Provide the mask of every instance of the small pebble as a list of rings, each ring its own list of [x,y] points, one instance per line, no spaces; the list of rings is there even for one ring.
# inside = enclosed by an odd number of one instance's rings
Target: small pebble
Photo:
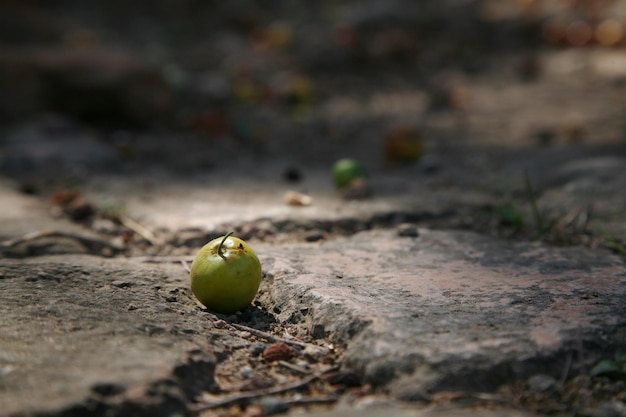
[[[528,387],[531,392],[538,393],[545,392],[549,392],[556,389],[557,381],[552,377],[548,375],[542,374],[538,374],[531,377],[528,381]]]
[[[283,342],[276,342],[269,345],[264,349],[262,353],[263,357],[266,361],[271,362],[282,360],[287,360],[293,357],[295,353],[293,349],[290,346]]]
[[[281,399],[276,397],[269,397],[262,397],[258,404],[261,407],[263,415],[271,415],[288,412],[291,406],[288,403]]]
[[[296,183],[301,181],[303,176],[301,172],[298,168],[293,167],[290,167],[286,168],[283,174],[283,178],[287,181],[289,182]]]
[[[310,364],[307,361],[303,360],[298,360],[295,365],[303,370],[308,372],[309,371],[311,370]]]
[[[315,362],[321,360],[325,356],[331,353],[331,349],[321,346],[307,345],[303,351],[302,350],[302,355],[308,359]]]
[[[244,366],[239,370],[240,374],[242,377],[247,379],[251,377],[253,373],[253,372],[252,368],[248,366]]]
[[[308,242],[314,242],[318,241],[323,240],[325,236],[323,231],[317,229],[313,229],[306,232],[304,236],[304,240]]]
[[[253,375],[247,382],[240,387],[240,391],[255,391],[270,388],[276,385],[276,381],[271,378],[260,376],[255,376]]]
[[[292,206],[310,206],[313,202],[313,198],[306,194],[294,191],[289,191],[285,194],[284,199],[286,204]]]
[[[398,225],[396,229],[396,234],[401,237],[418,237],[419,235],[418,227],[414,224],[408,223],[405,223]]]
[[[118,227],[114,222],[109,219],[95,219],[92,223],[91,227],[96,231],[103,233],[108,233],[112,234],[117,231]]]
[[[255,357],[258,356],[263,353],[267,346],[267,344],[262,342],[258,342],[256,343],[255,343],[251,346],[249,351],[251,356]]]

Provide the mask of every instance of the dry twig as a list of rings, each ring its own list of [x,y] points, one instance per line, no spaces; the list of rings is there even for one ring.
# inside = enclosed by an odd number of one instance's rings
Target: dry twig
[[[321,348],[316,345],[312,345],[304,342],[298,341],[291,339],[282,338],[260,330],[256,329],[243,325],[235,323],[230,323],[231,325],[239,330],[246,331],[256,336],[267,340],[273,342],[281,342],[303,348],[305,348],[308,346],[313,346],[316,348]]]
[[[123,214],[119,214],[118,219],[121,224],[126,227],[138,234],[148,241],[151,245],[157,246],[161,243],[151,231],[134,220]]]
[[[337,369],[335,368],[331,368],[323,372],[312,375],[290,384],[254,391],[234,394],[212,401],[207,401],[192,408],[191,412],[198,413],[205,410],[217,408],[234,404],[244,401],[248,401],[257,398],[270,395],[274,395],[293,390],[305,387],[312,382],[318,379],[325,373]]]
[[[310,375],[312,371],[296,365],[292,364],[288,362],[284,361],[280,360],[282,361],[278,361],[278,365],[304,375]]]
[[[181,259],[180,262],[187,273],[190,273],[191,271],[191,269],[188,263],[185,259]]]
[[[89,246],[97,246],[110,248],[119,251],[124,250],[124,247],[98,237],[79,234],[77,233],[54,230],[47,230],[43,231],[38,231],[26,234],[20,237],[4,241],[5,242],[0,243],[0,246],[6,248],[14,247],[22,243],[28,242],[43,238],[52,237],[62,237],[74,239]]]

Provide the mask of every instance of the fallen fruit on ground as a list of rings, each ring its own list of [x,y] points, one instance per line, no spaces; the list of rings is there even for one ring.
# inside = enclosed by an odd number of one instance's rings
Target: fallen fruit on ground
[[[418,131],[414,128],[403,127],[392,130],[384,139],[384,151],[387,160],[392,163],[412,163],[417,161],[423,154],[423,146],[422,139]]]
[[[193,261],[190,273],[192,292],[199,301],[210,310],[220,313],[231,314],[243,309],[251,303],[257,292],[260,284],[262,273],[260,261],[252,248],[240,238],[234,237],[230,234],[214,239],[200,249]]]
[[[337,187],[342,188],[350,186],[355,180],[362,179],[367,177],[367,173],[363,165],[355,159],[347,158],[343,158],[334,163],[332,172],[334,181]]]

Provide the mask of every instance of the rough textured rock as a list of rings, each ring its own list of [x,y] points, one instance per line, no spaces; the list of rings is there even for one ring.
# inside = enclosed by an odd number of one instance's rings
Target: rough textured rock
[[[337,341],[347,344],[344,365],[359,370],[365,381],[376,386],[388,385],[395,396],[409,398],[415,390],[491,390],[508,380],[528,377],[540,372],[560,378],[568,353],[583,349],[587,360],[622,343],[625,337],[626,283],[623,259],[605,252],[579,248],[555,248],[537,243],[497,241],[469,232],[447,232],[422,230],[418,238],[398,238],[393,231],[369,231],[319,244],[296,244],[260,249],[262,261],[273,275],[271,290],[282,320],[304,321],[313,326],[321,326]],[[301,304],[311,306],[305,317],[301,313]],[[574,369],[589,366],[587,362],[573,364]]]
[[[219,345],[208,346],[207,336],[212,330],[211,322],[206,319],[191,298],[183,268],[165,265],[151,266],[76,255],[68,257],[48,257],[16,261],[1,261],[0,286],[2,292],[0,335],[0,409],[3,415],[24,415],[36,411],[49,412],[73,407],[91,415],[102,415],[108,408],[110,415],[125,415],[124,410],[142,410],[140,415],[171,415],[172,411],[184,411],[187,403],[202,391],[214,388],[215,353],[220,350]]]
[[[269,297],[262,300],[266,310],[273,310],[280,322],[295,323],[300,337],[317,334],[347,347],[342,366],[354,370],[365,383],[387,387],[397,399],[412,400],[442,389],[490,390],[505,382],[538,374],[559,378],[569,354],[584,348],[584,361],[572,363],[573,373],[624,341],[626,277],[622,260],[606,252],[579,248],[555,248],[536,243],[497,241],[473,233],[420,230],[419,237],[399,237],[394,230],[376,230],[320,243],[257,244],[256,248],[268,277]],[[200,392],[215,389],[213,374],[217,359],[230,349],[227,345],[249,344],[232,334],[216,337],[221,331],[192,300],[187,284],[187,275],[179,265],[146,265],[136,261],[73,255],[2,261],[0,284],[2,291],[2,409],[5,415],[22,415],[30,411],[76,410],[97,415],[123,415],[133,409],[141,415],[168,415],[183,411]]]
[[[460,166],[429,177],[411,178],[412,171],[379,173],[373,199],[350,203],[340,199],[321,171],[309,172],[303,184],[316,196],[313,207],[286,207],[281,198],[287,185],[275,182],[281,173],[280,165],[256,166],[249,175],[259,174],[253,186],[248,175],[230,175],[239,168],[218,172],[209,187],[197,177],[181,186],[173,177],[149,187],[138,177],[93,177],[83,195],[96,204],[106,198],[123,196],[131,215],[152,228],[187,229],[173,240],[184,257],[205,242],[221,223],[231,224],[251,239],[266,272],[266,291],[259,300],[265,315],[290,326],[295,336],[324,343],[328,340],[346,349],[341,364],[354,378],[390,393],[398,400],[422,401],[439,390],[489,390],[514,379],[543,375],[545,380],[559,380],[571,357],[571,373],[580,371],[624,342],[626,283],[623,260],[605,247],[557,247],[538,242],[508,240],[467,231],[429,229],[426,225],[437,224],[448,229],[463,226],[463,213],[475,214],[493,202],[492,195],[502,184],[523,190],[515,181],[495,181],[498,169],[484,175],[477,186],[459,194],[471,168]],[[184,271],[178,264],[141,264],[137,260],[107,259],[82,255],[64,255],[0,261],[0,288],[3,295],[0,370],[0,408],[8,414],[41,410],[43,416],[67,412],[113,415],[155,415],[182,412],[200,391],[214,389],[213,370],[234,346],[250,348],[254,342],[216,327],[192,301]],[[554,177],[537,183],[541,206],[563,209],[595,199],[610,210],[622,204],[623,194],[607,191],[619,188],[625,172],[616,168],[621,162],[598,166],[578,153],[575,162],[557,159]],[[5,239],[40,230],[53,229],[75,233],[98,233],[63,218],[52,218],[46,198],[17,193],[15,185],[4,181],[0,187],[0,238]],[[25,247],[2,248],[13,256],[92,252],[74,238],[30,241]],[[501,162],[520,178],[524,169],[534,166],[533,180],[550,171],[540,157]],[[596,226],[603,227],[622,227],[618,217],[597,219]],[[324,239],[304,243],[307,230],[321,230]],[[607,188],[565,186],[582,178]],[[410,221],[410,234],[391,227]],[[594,168],[586,178],[578,171]],[[275,240],[257,239],[265,234]]]

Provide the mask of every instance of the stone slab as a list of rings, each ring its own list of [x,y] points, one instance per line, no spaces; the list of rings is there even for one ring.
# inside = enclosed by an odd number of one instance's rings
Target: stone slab
[[[421,231],[418,237],[400,237],[395,230],[374,230],[319,243],[254,244],[266,273],[266,295],[260,300],[265,311],[274,313],[279,323],[293,323],[294,335],[346,346],[341,365],[356,371],[365,381],[401,400],[414,400],[439,390],[490,390],[503,383],[541,373],[560,377],[569,354],[583,348],[584,362],[573,361],[571,373],[587,365],[626,340],[626,271],[623,260],[605,251],[582,248],[556,248],[537,243],[500,241],[469,232]],[[193,301],[184,270],[178,265],[141,263],[137,260],[107,259],[82,255],[65,255],[2,261],[0,270],[1,314],[0,405],[4,415],[21,415],[33,411],[77,410],[88,413],[94,407],[109,407],[117,413],[132,410],[181,410],[201,392],[212,389],[216,355],[222,355],[235,345],[246,346],[250,341],[216,327]],[[106,399],[121,391],[123,400]],[[222,332],[222,337],[206,337]]]
[[[325,335],[347,345],[344,363],[359,372],[367,382],[375,386],[388,386],[396,397],[410,399],[435,390],[490,390],[505,382],[539,373],[561,377],[568,354],[580,350],[586,361],[597,360],[597,353],[626,342],[626,269],[623,259],[604,251],[577,247],[558,248],[530,242],[499,241],[470,232],[421,230],[418,238],[398,237],[393,230],[377,230],[316,244],[296,244],[260,248],[261,259],[267,271],[273,274],[272,295],[282,320],[307,322],[312,332]],[[590,365],[584,361],[572,363],[572,370]]]
[[[204,317],[190,297],[186,274],[182,268],[169,265],[149,265],[77,255],[32,258],[27,260],[1,260],[0,268],[0,415],[27,415],[34,412],[50,413],[73,409],[79,415],[90,415],[97,410],[103,413],[109,407],[129,416],[134,408],[141,408],[146,415],[170,415],[167,410],[180,410],[202,390],[212,389],[215,360],[213,354],[220,350],[218,343],[208,349],[206,336],[212,329],[211,322]],[[110,405],[106,400],[119,394],[125,394],[121,404]]]

